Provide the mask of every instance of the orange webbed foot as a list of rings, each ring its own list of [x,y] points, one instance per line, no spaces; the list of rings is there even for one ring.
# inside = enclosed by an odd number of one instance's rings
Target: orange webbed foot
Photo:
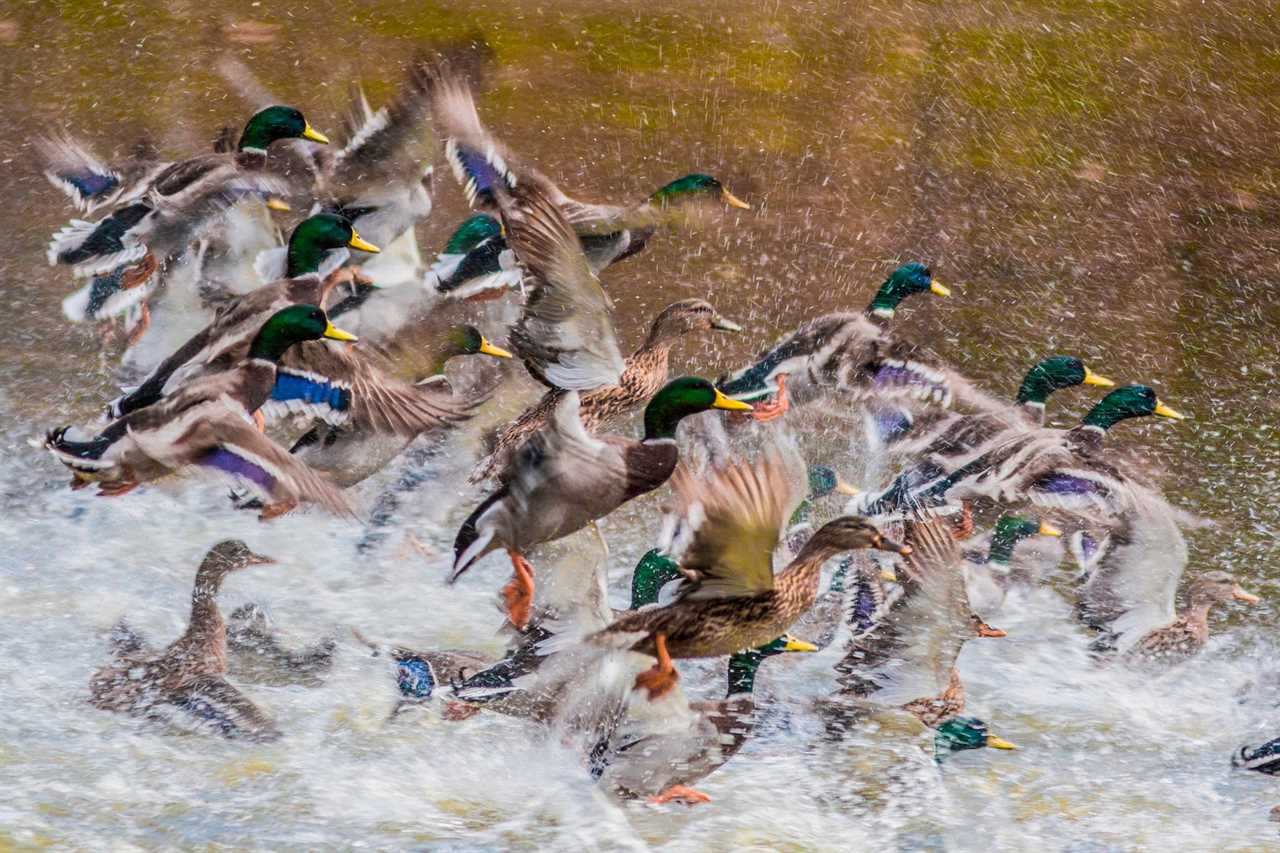
[[[778,374],[776,378],[777,391],[772,402],[758,404],[754,404],[751,417],[758,422],[767,422],[783,416],[790,408],[785,386],[787,374]]]
[[[680,802],[690,806],[703,803],[711,803],[711,798],[704,793],[683,785],[673,785],[657,795],[648,798],[648,803],[657,805],[672,802]]]
[[[962,510],[959,517],[952,521],[952,525],[951,532],[954,539],[961,541],[968,539],[973,534],[975,527],[973,517],[972,510],[968,502],[961,503]]]
[[[443,719],[453,722],[459,722],[469,719],[482,711],[480,706],[458,701],[449,701],[445,705],[442,715]]]
[[[510,549],[508,553],[513,566],[514,576],[503,588],[502,592],[509,621],[518,630],[524,631],[531,617],[535,585],[531,566],[523,556]]]
[[[654,637],[658,660],[654,667],[637,675],[634,682],[634,689],[647,689],[649,701],[654,701],[674,689],[678,682],[679,676],[672,663],[667,650],[665,634],[659,634]]]
[[[253,421],[258,431],[265,434],[265,425],[266,427],[265,417],[260,410],[255,410],[252,414]]]
[[[288,513],[297,507],[297,502],[292,500],[283,500],[278,502],[268,503],[264,505],[258,517],[260,521],[267,521]]]
[[[127,338],[127,346],[130,347],[136,346],[149,329],[151,322],[151,316],[149,306],[145,301],[140,308],[140,313],[138,321],[129,332]]]
[[[117,482],[115,483],[99,483],[98,496],[105,497],[117,497],[128,493],[135,489],[139,484],[135,482]]]

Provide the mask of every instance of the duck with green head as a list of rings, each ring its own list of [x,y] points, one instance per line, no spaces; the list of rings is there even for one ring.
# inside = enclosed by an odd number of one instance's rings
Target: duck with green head
[[[113,401],[108,408],[109,417],[117,418],[153,404],[183,383],[208,370],[223,368],[244,355],[251,340],[268,317],[289,305],[298,304],[322,305],[327,294],[326,274],[339,264],[349,247],[376,252],[377,248],[362,239],[347,220],[331,214],[321,213],[310,217],[295,227],[283,252],[284,277],[229,301],[211,322],[166,358],[131,392]]]
[[[454,582],[489,551],[506,549],[515,571],[515,580],[507,586],[508,616],[515,627],[523,628],[529,619],[533,588],[532,569],[521,553],[534,545],[559,539],[611,513],[627,501],[660,487],[672,475],[679,458],[674,432],[683,418],[711,409],[750,411],[749,405],[730,400],[705,379],[683,376],[668,383],[651,399],[644,412],[644,436],[639,441],[612,435],[588,435],[579,418],[579,394],[565,394],[547,427],[531,439],[513,461],[504,479],[506,485],[486,498],[464,522],[454,543],[455,559],[449,582]]]
[[[469,84],[458,71],[443,63],[434,70],[431,81],[433,123],[444,139],[445,155],[471,206],[484,213],[498,213],[501,197],[522,183],[540,183],[574,228],[593,271],[597,273],[613,263],[640,252],[660,225],[678,223],[681,209],[694,202],[710,198],[732,208],[747,209],[751,206],[734,195],[715,176],[699,173],[687,174],[666,184],[638,202],[627,205],[590,204],[571,199],[535,169],[520,166],[507,149],[487,131],[478,117]],[[448,289],[458,296],[478,297],[495,287],[505,287],[509,277],[498,275],[510,268],[500,265],[502,249],[497,245],[501,238],[461,264],[470,270],[466,277],[453,274]]]
[[[334,413],[350,407],[340,384],[321,381],[314,370],[316,359],[312,358],[300,370],[287,367],[267,407],[267,417],[306,410],[316,418],[311,428],[296,441],[290,451],[312,467],[326,473],[337,484],[347,489],[380,471],[421,435],[444,436],[457,420],[442,418],[434,428],[413,433],[379,430],[365,425],[336,423]],[[483,389],[463,396],[452,387],[444,373],[446,364],[455,357],[481,355],[501,359],[511,359],[511,353],[491,343],[475,326],[460,324],[435,333],[433,340],[412,343],[400,340],[389,355],[395,370],[387,369],[404,382],[411,382],[415,395],[433,398],[441,411],[471,412],[490,396]]]
[[[925,350],[894,335],[889,327],[902,301],[911,295],[929,292],[942,297],[950,293],[923,263],[911,262],[896,268],[879,288],[864,313],[832,313],[804,323],[747,366],[729,375],[720,385],[733,398],[755,401],[774,393],[773,402],[756,405],[755,419],[769,420],[783,415],[792,401],[803,404],[827,393],[849,400],[884,402],[898,400],[949,407],[952,397],[951,380],[936,359]]]
[[[279,310],[262,323],[243,356],[226,369],[195,378],[174,389],[165,399],[116,420],[91,440],[69,439],[66,427],[48,433],[45,446],[74,473],[73,488],[97,481],[100,495],[123,494],[137,486],[190,468],[231,477],[258,494],[271,505],[312,501],[337,514],[352,515],[351,504],[336,488],[253,427],[253,417],[267,400],[275,384],[278,363],[291,347],[325,338],[337,341],[355,341],[354,336],[333,327],[323,310],[313,305],[296,305]]]
[[[1044,519],[1005,513],[999,517],[993,529],[986,550],[966,551],[965,578],[970,604],[974,612],[986,614],[997,610],[1002,606],[1008,592],[1014,585],[1031,586],[1038,582],[1041,576],[1060,562],[1062,552],[1060,547],[1053,547],[1047,559],[1038,559],[1029,553],[1015,554],[1021,542],[1039,536],[1057,540],[1063,532]]]
[[[247,198],[276,199],[289,195],[289,187],[281,178],[266,173],[267,148],[277,140],[304,139],[324,143],[329,140],[313,129],[295,107],[271,106],[256,113],[247,121],[235,152],[205,154],[173,163],[154,175],[144,193],[96,222],[75,221],[54,235],[47,251],[50,265],[69,265],[78,278],[108,273],[126,266],[140,271],[132,273],[133,287],[141,284],[159,266],[185,249],[197,231],[232,205]]]
[[[1067,430],[1047,428],[1026,431],[974,456],[952,472],[912,493],[911,500],[930,504],[984,498],[1006,505],[1026,502],[1047,509],[1059,509],[1085,518],[1116,515],[1127,505],[1134,480],[1107,460],[1103,441],[1109,429],[1126,420],[1153,416],[1181,421],[1185,417],[1160,401],[1152,387],[1128,384],[1109,393],[1087,413],[1079,425]]]
[[[934,743],[934,752],[936,760],[940,763],[952,753],[971,749],[990,748],[1002,750],[1013,750],[1018,748],[1014,744],[991,733],[986,722],[976,717],[954,716],[940,723],[935,730]]]

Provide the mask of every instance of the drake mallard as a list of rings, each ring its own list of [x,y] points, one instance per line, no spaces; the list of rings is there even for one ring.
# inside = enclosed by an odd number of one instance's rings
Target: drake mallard
[[[286,249],[287,261],[285,277],[227,302],[212,321],[154,368],[139,386],[111,403],[107,415],[116,419],[153,404],[206,368],[209,363],[220,357],[226,362],[257,333],[266,318],[289,305],[300,304],[323,305],[331,282],[329,277],[345,257],[349,247],[376,252],[377,248],[361,238],[347,220],[330,214],[317,214],[303,221],[292,232]]]
[[[431,80],[433,124],[444,137],[445,155],[472,208],[496,214],[501,194],[523,184],[540,184],[569,221],[581,241],[581,247],[595,272],[640,251],[659,226],[677,221],[682,204],[698,199],[713,198],[733,208],[749,209],[749,205],[736,197],[715,177],[704,174],[689,174],[668,183],[638,203],[620,206],[583,203],[569,197],[536,170],[524,166],[513,169],[514,157],[481,125],[467,81],[445,63],[437,67]],[[468,277],[474,283],[477,275]]]
[[[911,492],[907,500],[931,503],[985,498],[1000,504],[1029,503],[1047,509],[1056,509],[1083,517],[1112,516],[1121,511],[1136,481],[1105,458],[1103,443],[1109,429],[1127,419],[1152,416],[1181,420],[1185,417],[1164,404],[1150,387],[1130,384],[1110,392],[1089,411],[1079,425],[1067,430],[1047,428],[1027,431],[982,452],[957,467],[954,471]]]
[[[714,330],[740,332],[741,326],[724,317],[707,301],[700,299],[685,299],[667,306],[655,319],[644,343],[626,358],[620,380],[617,384],[598,387],[580,394],[580,416],[588,433],[596,433],[611,426],[649,400],[668,379],[670,350],[677,340],[692,332]],[[494,435],[491,453],[476,464],[469,478],[470,482],[481,482],[495,476],[525,441],[544,426],[564,392],[555,388]]]
[[[1015,550],[1021,542],[1036,536],[1055,538],[1062,537],[1062,531],[1043,519],[1004,513],[996,521],[986,549],[966,550],[964,567],[966,588],[971,606],[976,613],[988,613],[1001,607],[1010,588],[1016,584],[1030,585],[1039,580],[1039,572],[1029,568],[1026,563],[1027,557],[1015,562]],[[1055,566],[1061,557],[1061,548],[1053,552]]]
[[[290,451],[315,469],[326,472],[334,482],[345,488],[355,485],[382,469],[419,436],[337,425],[325,419],[320,419],[296,441]],[[474,326],[461,324],[444,331],[430,347],[415,348],[412,357],[417,368],[412,373],[416,387],[437,389],[442,402],[459,411],[469,411],[486,399],[487,394],[461,399],[444,376],[445,365],[451,358],[480,354],[503,359],[512,358],[511,353],[493,344]],[[393,356],[387,370],[394,371],[403,366]]]
[[[605,788],[623,797],[646,797],[654,804],[678,801],[690,804],[710,802],[711,797],[690,787],[724,765],[737,754],[754,732],[756,707],[754,693],[757,670],[766,659],[784,653],[818,651],[817,646],[786,634],[764,645],[731,655],[728,664],[728,688],[722,700],[689,702],[679,691],[666,696],[661,703],[641,702],[630,705],[630,713],[607,743],[592,754],[592,772]]]
[[[325,144],[329,140],[309,125],[299,110],[285,106],[272,106],[255,113],[247,123],[234,152],[213,152],[173,163],[154,175],[143,194],[96,222],[74,220],[55,235],[46,254],[51,265],[67,265],[80,278],[128,267],[135,286],[146,280],[155,269],[186,248],[200,228],[231,205],[248,198],[277,198],[288,194],[287,184],[266,172],[268,146],[282,139],[305,139]]]
[[[677,467],[679,453],[675,440],[676,427],[684,417],[711,409],[750,411],[749,405],[728,399],[707,380],[696,377],[681,377],[667,383],[646,406],[644,436],[639,441],[612,435],[591,436],[580,421],[578,393],[565,394],[545,429],[531,438],[514,458],[503,480],[507,484],[487,497],[464,522],[454,543],[455,559],[449,582],[456,582],[482,555],[505,547],[512,562],[516,578],[505,589],[509,619],[518,629],[527,625],[533,590],[532,568],[521,553],[534,545],[559,539],[611,513],[621,505],[664,484]]]
[[[913,294],[928,292],[945,297],[950,291],[935,279],[929,268],[917,262],[903,264],[890,274],[863,313],[831,313],[805,323],[763,353],[752,364],[729,375],[719,385],[732,397],[754,401],[773,392],[774,401],[756,406],[755,419],[764,421],[784,414],[793,399],[797,404],[808,402],[823,393],[836,393],[848,399],[892,399],[899,397],[950,406],[952,395],[950,377],[925,349],[894,336],[889,327],[902,300]]]
[[[97,708],[167,721],[178,721],[178,715],[226,737],[265,741],[276,740],[281,734],[270,719],[226,679],[228,654],[225,624],[215,600],[226,575],[253,565],[270,564],[272,559],[253,553],[242,541],[230,540],[216,544],[206,555],[195,575],[190,622],[184,634],[164,650],[153,654],[135,646],[126,651],[118,647],[115,662],[96,671],[90,682],[91,700]]]
[[[424,286],[430,291],[456,299],[469,299],[487,295],[499,296],[508,291],[518,288],[523,278],[523,273],[506,241],[502,226],[498,219],[485,213],[476,213],[466,219],[455,229],[425,276]]]
[[[673,481],[681,503],[677,524],[668,525],[668,552],[676,555],[686,580],[671,604],[628,614],[589,638],[587,642],[657,657],[655,667],[636,678],[636,686],[646,688],[654,700],[672,688],[678,679],[671,658],[720,656],[767,643],[784,632],[815,602],[822,564],[844,551],[871,548],[907,553],[911,549],[885,539],[871,522],[855,517],[840,517],[819,529],[790,564],[775,577],[772,562],[784,525],[803,495],[789,466],[778,451],[770,451],[757,465],[738,461],[698,479],[684,469]]]
[[[121,495],[144,483],[191,468],[232,477],[270,503],[263,511],[264,518],[274,516],[273,508],[303,501],[316,503],[337,514],[354,515],[350,502],[333,486],[255,428],[254,415],[267,400],[275,384],[278,363],[290,346],[324,337],[339,341],[354,341],[354,337],[332,326],[322,309],[311,305],[295,305],[278,311],[263,323],[243,356],[227,369],[192,380],[173,390],[164,400],[115,420],[91,440],[72,440],[66,427],[50,431],[44,447],[73,472],[72,489],[98,482],[100,495]]]
[[[840,689],[824,709],[838,712],[871,704],[905,709],[931,728],[964,711],[965,691],[955,664],[964,643],[973,637],[1003,637],[1005,633],[989,626],[971,611],[965,587],[961,548],[944,519],[932,516],[914,518],[906,524],[907,555],[898,574],[903,593],[880,619],[850,640],[844,658],[836,665]],[[843,720],[843,713],[833,713],[828,722]]]

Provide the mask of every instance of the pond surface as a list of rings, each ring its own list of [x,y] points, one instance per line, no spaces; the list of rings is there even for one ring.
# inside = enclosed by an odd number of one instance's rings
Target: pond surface
[[[1275,383],[1280,281],[1280,19],[1266,2],[664,3],[430,2],[61,2],[0,5],[0,169],[7,198],[0,210],[7,319],[1,358],[0,685],[0,849],[646,848],[682,849],[1211,850],[1280,849],[1280,831],[1266,819],[1280,785],[1229,768],[1232,749],[1278,735],[1274,679],[1280,575]],[[398,531],[374,554],[356,554],[360,528],[306,513],[265,526],[229,510],[219,488],[147,489],[116,501],[65,491],[66,473],[27,441],[54,424],[89,421],[109,393],[118,353],[60,316],[70,280],[44,264],[45,241],[70,212],[39,174],[29,140],[61,125],[111,152],[145,141],[170,157],[202,151],[223,124],[240,125],[247,110],[212,70],[217,57],[231,51],[323,130],[336,127],[350,81],[362,80],[375,106],[388,98],[416,47],[482,38],[494,57],[479,109],[498,136],[584,199],[632,199],[688,171],[712,172],[755,207],[659,239],[606,276],[625,347],[639,342],[653,314],[674,298],[705,296],[749,333],[692,340],[676,348],[676,368],[714,377],[815,312],[862,307],[889,269],[907,259],[925,260],[954,291],[951,300],[921,298],[901,312],[901,332],[928,343],[991,392],[1012,394],[1025,367],[1044,354],[1073,353],[1115,380],[1149,382],[1190,421],[1125,424],[1113,436],[1158,463],[1171,501],[1217,524],[1189,534],[1192,572],[1224,567],[1265,599],[1258,607],[1215,611],[1210,647],[1192,663],[1158,674],[1095,667],[1070,616],[1067,578],[1005,606],[1006,641],[971,643],[960,661],[970,707],[1021,750],[970,752],[877,777],[862,759],[889,747],[872,733],[836,746],[817,739],[808,705],[831,688],[829,656],[766,663],[761,676],[776,725],[701,786],[715,802],[692,810],[614,803],[594,788],[573,757],[514,721],[483,715],[459,725],[428,714],[384,726],[395,697],[387,669],[347,636],[346,626],[418,647],[501,648],[493,594],[506,570],[487,563],[454,588],[443,584],[451,535],[476,498],[462,483],[473,447],[464,441],[404,512],[438,560],[400,551]],[[185,624],[193,568],[210,543],[232,535],[282,562],[231,578],[222,605],[263,602],[290,643],[340,636],[337,666],[322,688],[247,686],[288,735],[269,747],[169,736],[87,704],[88,677],[106,658],[105,632],[122,616],[157,640],[175,637]],[[659,525],[656,499],[631,506],[606,522],[615,602]],[[464,212],[459,192],[441,180],[436,212],[418,236],[434,252]],[[1049,419],[1067,425],[1090,403],[1081,390],[1053,398]],[[711,696],[722,690],[719,668],[692,666],[685,684]],[[360,487],[370,501],[388,478]]]

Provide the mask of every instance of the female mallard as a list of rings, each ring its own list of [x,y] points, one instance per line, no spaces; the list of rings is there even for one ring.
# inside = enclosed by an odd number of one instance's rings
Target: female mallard
[[[749,405],[729,400],[704,378],[680,377],[666,384],[646,406],[644,437],[639,441],[611,435],[593,436],[587,433],[580,420],[578,395],[570,392],[562,399],[546,428],[529,440],[513,460],[502,487],[483,501],[463,524],[454,543],[455,559],[450,581],[454,582],[482,556],[501,547],[507,549],[516,577],[505,589],[509,620],[519,629],[528,623],[533,590],[532,570],[521,553],[534,545],[559,539],[604,517],[628,501],[663,485],[675,469],[679,455],[674,433],[682,418],[711,409],[750,411]]]
[[[337,425],[321,418],[289,450],[313,468],[328,473],[332,481],[345,488],[357,484],[382,469],[420,434],[382,433],[372,429]],[[419,350],[412,354],[416,362],[427,366],[422,376],[415,370],[415,383],[419,388],[436,390],[442,402],[459,411],[468,411],[487,397],[480,395],[472,399],[459,398],[444,375],[445,364],[454,357],[480,354],[503,359],[512,358],[509,352],[491,343],[472,325],[458,325],[447,330],[429,351]]]
[[[1188,560],[1187,546],[1179,526],[1179,513],[1159,495],[1146,489],[1132,489],[1126,507],[1108,533],[1097,540],[1087,562],[1089,573],[1079,591],[1078,616],[1089,626],[1102,633],[1093,647],[1100,651],[1113,649],[1132,658],[1151,658],[1174,661],[1191,656],[1202,648],[1209,638],[1208,615],[1213,605],[1234,599],[1251,605],[1259,599],[1241,588],[1230,573],[1216,570],[1194,577],[1188,588],[1186,606],[1176,607],[1176,592]],[[1073,539],[1073,551],[1080,552],[1079,539],[1088,534],[1078,533]]]
[[[699,480],[684,470],[674,481],[682,505],[681,520],[670,532],[671,547],[683,554],[677,559],[687,579],[671,604],[626,615],[588,639],[594,644],[633,651],[657,657],[658,665],[636,678],[636,686],[646,688],[655,700],[674,686],[678,677],[671,663],[672,658],[717,656],[765,644],[786,631],[815,601],[822,564],[843,551],[869,547],[909,554],[909,548],[884,539],[874,525],[863,519],[845,516],[828,523],[817,531],[787,568],[775,576],[771,563],[785,523],[803,494],[782,456],[774,450],[755,466],[740,461]]]
[[[677,801],[692,804],[710,802],[711,797],[690,787],[724,765],[737,754],[752,735],[756,723],[754,689],[756,674],[763,660],[782,653],[818,651],[817,646],[785,634],[766,644],[729,657],[727,692],[723,700],[690,702],[677,691],[659,703],[639,702],[610,740],[592,755],[592,770],[605,788],[625,797],[646,797],[655,804]]]
[[[49,432],[44,446],[74,473],[73,489],[97,481],[101,495],[120,495],[142,484],[192,467],[231,476],[271,502],[263,511],[264,518],[279,514],[274,508],[302,501],[317,503],[333,513],[353,515],[351,504],[336,488],[254,428],[253,416],[267,400],[275,384],[278,361],[291,346],[323,337],[340,341],[354,341],[353,336],[333,327],[321,309],[305,304],[279,310],[265,322],[249,346],[246,354],[229,369],[190,381],[159,402],[116,420],[90,441],[69,440],[66,427]]]
[[[888,329],[903,298],[928,291],[943,297],[950,293],[923,264],[912,262],[898,267],[881,286],[864,313],[832,313],[807,322],[758,357],[754,363],[733,373],[719,385],[734,398],[753,399],[775,392],[774,402],[756,406],[755,419],[767,420],[780,416],[789,408],[791,398],[804,403],[827,391],[856,399],[904,397],[950,405],[952,393],[950,378],[924,349],[897,338]]]
[[[445,139],[445,154],[472,207],[489,213],[496,212],[501,194],[525,183],[541,184],[571,224],[594,271],[600,271],[612,263],[639,252],[660,225],[676,221],[681,204],[701,198],[714,198],[734,208],[749,209],[749,205],[734,196],[718,179],[706,174],[689,174],[668,183],[637,204],[623,206],[588,204],[571,199],[535,170],[526,167],[513,172],[511,154],[481,125],[467,81],[445,64],[438,67],[432,78],[432,113],[435,126]]]
[[[1057,538],[1063,534],[1060,530],[1042,519],[1005,513],[999,517],[991,534],[989,544],[985,549],[965,552],[965,583],[971,607],[977,613],[988,613],[1001,607],[1010,588],[1017,583],[1030,585],[1038,581],[1040,572],[1027,566],[1030,557],[1024,556],[1015,563],[1015,550],[1021,542],[1035,536]],[[1054,550],[1052,563],[1055,567],[1063,554],[1060,548]]]
[[[207,554],[196,573],[190,621],[184,634],[161,653],[149,654],[140,649],[118,654],[115,662],[97,671],[90,682],[92,704],[101,709],[168,721],[191,720],[226,737],[268,741],[278,739],[280,732],[263,712],[226,680],[227,664],[226,628],[215,599],[226,575],[250,566],[272,563],[272,559],[253,553],[242,541],[230,540],[216,544]]]
[[[966,593],[960,547],[945,521],[935,516],[908,522],[906,534],[909,551],[899,576],[904,593],[871,629],[852,638],[843,659],[836,665],[841,688],[829,707],[836,710],[846,699],[857,705],[867,702],[903,708],[931,727],[964,711],[965,693],[955,663],[966,640],[976,637],[1003,637],[1004,632],[992,628],[972,613]]]
[[[1047,428],[1027,431],[984,451],[946,475],[914,491],[909,499],[933,502],[986,498],[1002,504],[1028,502],[1044,508],[1059,509],[1085,517],[1116,514],[1122,510],[1130,489],[1135,485],[1132,479],[1104,458],[1103,441],[1109,429],[1123,420],[1154,415],[1179,420],[1184,417],[1161,402],[1150,387],[1131,384],[1112,391],[1088,412],[1080,424],[1069,430]]]
[[[685,299],[670,305],[657,316],[644,343],[625,360],[620,380],[616,385],[606,385],[580,394],[580,415],[587,433],[596,433],[614,424],[620,418],[632,412],[653,396],[668,379],[670,351],[675,342],[690,332],[716,330],[739,332],[741,327],[718,313],[711,304],[701,299]],[[495,434],[491,453],[480,461],[472,471],[469,482],[481,482],[495,476],[525,441],[544,426],[564,392],[550,389],[540,400]]]
[[[313,129],[296,108],[273,105],[254,114],[247,123],[234,152],[205,154],[171,164],[153,177],[144,193],[97,222],[74,220],[53,237],[47,255],[51,265],[70,265],[78,278],[129,267],[137,285],[149,277],[152,271],[185,248],[200,228],[228,207],[248,197],[267,198],[288,194],[287,185],[266,173],[267,149],[274,142],[287,139],[306,139],[327,144],[327,138]]]
[[[214,320],[161,362],[136,389],[112,402],[108,410],[109,417],[118,418],[154,403],[201,372],[212,361],[224,353],[223,362],[233,360],[235,352],[249,342],[258,331],[266,318],[289,305],[300,304],[322,305],[328,292],[329,276],[346,256],[348,247],[374,252],[379,249],[360,237],[348,221],[340,217],[323,213],[308,217],[293,230],[286,249],[287,261],[285,277],[228,302],[218,313]]]

